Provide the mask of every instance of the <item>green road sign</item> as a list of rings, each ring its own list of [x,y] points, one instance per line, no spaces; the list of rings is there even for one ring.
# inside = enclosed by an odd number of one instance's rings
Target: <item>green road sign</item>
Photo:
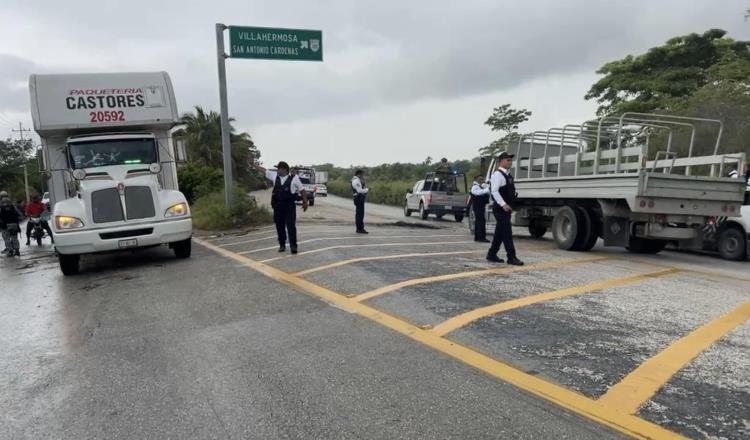
[[[322,31],[316,30],[306,30],[275,28],[229,26],[230,57],[235,58],[316,61],[322,61],[323,52],[322,39]]]

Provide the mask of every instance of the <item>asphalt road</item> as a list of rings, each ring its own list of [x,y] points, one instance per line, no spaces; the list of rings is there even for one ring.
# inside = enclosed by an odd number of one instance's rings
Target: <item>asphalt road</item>
[[[0,438],[19,439],[53,438],[532,438],[748,438],[750,434],[750,335],[747,263],[729,263],[712,257],[669,252],[649,257],[635,257],[617,249],[596,249],[588,254],[557,251],[550,239],[531,240],[518,230],[517,247],[527,265],[520,269],[490,265],[482,259],[487,246],[472,242],[463,222],[404,219],[399,208],[367,206],[370,236],[354,235],[351,200],[333,197],[319,199],[307,213],[300,213],[300,255],[278,254],[272,227],[236,234],[198,238],[192,258],[178,261],[165,249],[84,258],[80,276],[62,277],[49,247],[25,249],[20,260],[0,260],[0,311]]]

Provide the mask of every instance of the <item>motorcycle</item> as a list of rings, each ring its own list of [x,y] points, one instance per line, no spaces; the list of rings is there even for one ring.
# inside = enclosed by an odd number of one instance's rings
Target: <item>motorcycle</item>
[[[32,217],[28,220],[33,224],[32,228],[31,237],[37,242],[38,246],[42,246],[42,240],[45,234],[43,229],[41,225],[41,217]]]

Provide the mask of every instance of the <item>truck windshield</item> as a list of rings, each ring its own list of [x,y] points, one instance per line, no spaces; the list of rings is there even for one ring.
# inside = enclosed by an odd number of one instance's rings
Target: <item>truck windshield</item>
[[[155,142],[153,138],[134,138],[130,139],[119,139],[69,143],[68,147],[70,162],[73,169],[119,165],[138,164],[150,164],[158,161]]]

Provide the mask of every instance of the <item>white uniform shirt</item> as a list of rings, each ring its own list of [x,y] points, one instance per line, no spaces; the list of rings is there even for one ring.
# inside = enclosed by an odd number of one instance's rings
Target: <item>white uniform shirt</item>
[[[358,193],[356,194],[366,194],[369,192],[369,188],[363,188],[362,185],[360,178],[356,176],[354,176],[351,181],[353,189]]]
[[[506,174],[509,174],[509,170],[502,168],[500,168],[494,172],[491,177],[491,193],[493,198],[500,207],[501,207],[507,204],[503,199],[499,192],[499,189],[507,184],[505,177],[501,174],[500,170]]]
[[[480,196],[485,195],[490,193],[490,189],[488,185],[485,183],[481,185],[478,182],[474,181],[471,190],[471,194],[475,196]]]
[[[290,193],[296,194],[304,190],[304,186],[297,175],[294,175],[290,187]],[[278,173],[270,170],[266,170],[266,178],[271,181],[275,183]],[[285,184],[290,175],[285,176],[279,176],[281,185]]]
[[[739,178],[740,176],[737,170],[734,170],[729,173],[729,177],[734,178]],[[746,179],[746,191],[750,191],[750,174]]]

